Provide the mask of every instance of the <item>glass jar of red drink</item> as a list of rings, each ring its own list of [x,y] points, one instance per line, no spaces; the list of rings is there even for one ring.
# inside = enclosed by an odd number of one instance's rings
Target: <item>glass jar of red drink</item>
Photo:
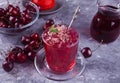
[[[49,68],[51,70],[56,73],[64,73],[68,71],[72,70],[76,63],[76,56],[78,48],[79,40],[79,34],[76,30],[72,28],[68,29],[67,28],[65,25],[56,25],[53,31],[53,32],[49,30],[51,29],[46,30],[42,35],[42,39],[44,43],[44,47],[46,55],[46,61]],[[56,32],[57,31],[59,32]]]
[[[109,43],[115,41],[118,37],[120,33],[120,0],[97,0],[98,7],[98,11],[94,17],[92,21],[90,29],[91,35],[93,38],[99,42],[103,41],[103,43]]]

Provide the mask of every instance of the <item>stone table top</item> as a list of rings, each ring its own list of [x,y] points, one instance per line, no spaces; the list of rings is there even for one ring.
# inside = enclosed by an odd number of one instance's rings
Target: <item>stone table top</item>
[[[76,5],[80,5],[81,9],[81,11],[78,16],[78,17],[75,21],[72,26],[76,28],[80,33],[80,46],[81,48],[86,47],[86,46],[92,48],[90,49],[95,49],[99,44],[99,43],[92,39],[89,32],[90,26],[91,21],[93,17],[97,10],[96,1],[97,0],[66,0],[67,2],[64,6],[59,12],[49,15],[44,16],[40,16],[39,20],[28,30],[24,32],[24,33],[17,36],[13,36],[0,34],[0,49],[3,50],[7,50],[9,49],[11,45],[20,45],[20,40],[22,35],[25,34],[30,34],[34,32],[38,32],[40,33],[42,29],[42,27],[47,19],[51,18],[55,20],[57,24],[58,23],[69,24],[70,21],[75,9],[78,6]],[[92,57],[88,59],[86,59],[86,68],[82,75],[78,76],[75,78],[71,80],[65,81],[59,82],[61,83],[120,83],[120,36],[115,42],[108,44],[101,45],[101,47],[93,53]],[[2,66],[3,58],[1,54],[0,56],[0,83],[60,83],[57,81],[55,81],[49,80],[45,78],[37,72],[32,62],[30,62],[23,64],[15,64],[15,65],[14,69],[10,72],[8,73],[3,70]]]

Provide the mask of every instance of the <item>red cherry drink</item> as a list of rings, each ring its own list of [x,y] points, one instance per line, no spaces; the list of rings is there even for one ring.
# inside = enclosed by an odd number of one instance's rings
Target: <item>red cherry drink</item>
[[[64,73],[70,70],[72,70],[76,63],[76,55],[78,48],[79,39],[79,35],[77,31],[72,28],[71,27],[68,31],[67,28],[65,25],[57,25],[53,28],[57,29],[55,30],[54,31],[58,30],[56,31],[58,32],[54,32],[50,31],[50,29],[45,31],[42,35],[42,37],[44,44],[45,51],[46,55],[46,59],[48,66],[53,72],[60,73]]]
[[[115,41],[118,37],[120,33],[120,9],[117,8],[113,6],[107,5],[103,6],[100,6],[98,10],[98,11],[94,17],[92,22],[91,25],[91,29],[90,27],[92,37],[96,40],[100,42],[103,40],[103,43],[109,43]]]

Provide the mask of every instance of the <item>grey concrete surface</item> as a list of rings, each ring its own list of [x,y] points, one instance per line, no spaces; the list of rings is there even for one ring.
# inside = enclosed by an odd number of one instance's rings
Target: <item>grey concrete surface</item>
[[[33,63],[31,62],[30,62],[23,64],[15,64],[15,65],[14,69],[10,72],[9,73],[5,72],[2,68],[2,63],[4,58],[3,55],[5,54],[0,55],[0,83],[120,83],[120,36],[115,42],[108,44],[101,45],[101,47],[94,52],[91,58],[87,59],[86,60],[86,68],[82,75],[77,77],[73,79],[68,81],[58,82],[49,80],[45,78],[41,75],[39,75],[35,68]],[[21,37],[23,34],[26,35],[30,34],[34,32],[39,32],[40,35],[42,28],[42,27],[47,19],[51,18],[55,20],[57,24],[58,23],[69,24],[75,9],[78,6],[76,5],[80,5],[81,9],[81,11],[78,15],[78,17],[74,22],[72,26],[77,29],[80,33],[80,42],[79,46],[82,48],[88,46],[86,47],[90,47],[93,50],[100,44],[93,39],[92,39],[89,32],[90,26],[91,21],[94,15],[97,11],[97,9],[96,0],[67,0],[67,2],[64,6],[63,9],[56,13],[50,15],[44,16],[40,16],[39,20],[28,30],[21,34],[17,36],[13,36],[0,34],[0,49],[5,51],[9,50],[10,46],[17,45],[21,45],[20,41]],[[13,0],[15,1],[17,0]]]

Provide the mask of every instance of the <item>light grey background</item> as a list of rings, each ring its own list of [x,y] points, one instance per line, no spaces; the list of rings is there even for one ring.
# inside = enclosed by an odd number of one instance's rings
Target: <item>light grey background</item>
[[[78,17],[73,24],[73,27],[77,29],[80,33],[80,46],[81,48],[86,47],[86,46],[91,48],[93,51],[99,44],[99,43],[92,39],[89,32],[89,29],[91,21],[94,15],[97,11],[97,9],[96,0],[67,0],[67,3],[65,4],[63,9],[57,13],[51,15],[45,16],[41,16],[37,22],[27,31],[18,36],[14,36],[4,35],[0,34],[0,51],[5,50],[9,50],[10,47],[14,45],[20,45],[20,43],[21,35],[26,34],[26,35],[30,34],[34,32],[41,32],[43,24],[44,24],[46,19],[51,18],[55,20],[57,24],[58,23],[69,24],[75,9],[78,6],[76,5],[80,5],[81,9],[81,11],[78,15]],[[115,42],[108,44],[102,45],[98,50],[94,52],[92,57],[88,59],[86,59],[86,68],[83,74],[71,80],[63,82],[60,82],[61,83],[120,83],[120,36]],[[59,83],[59,82],[53,81],[49,80],[38,74],[38,73],[35,68],[33,63],[31,62],[30,62],[23,64],[15,64],[15,66],[13,70],[9,73],[5,72],[2,68],[2,64],[3,60],[4,59],[2,55],[0,55],[0,83]],[[12,0],[15,1],[17,0]]]

